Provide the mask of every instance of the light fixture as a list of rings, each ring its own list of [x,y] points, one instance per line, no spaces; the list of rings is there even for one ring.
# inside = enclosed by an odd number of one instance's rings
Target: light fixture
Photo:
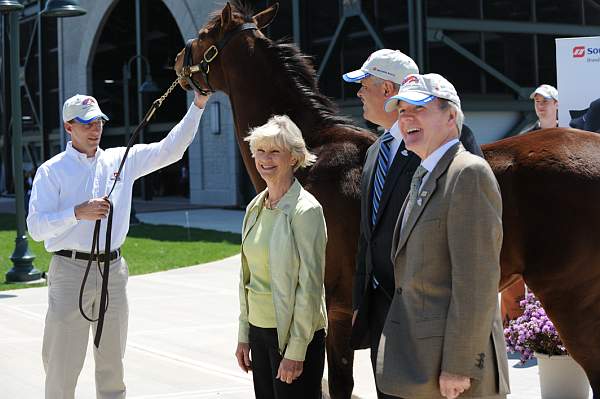
[[[72,17],[84,15],[87,11],[81,7],[78,0],[49,0],[46,5],[44,9],[41,13],[42,16],[47,17]]]
[[[22,10],[25,7],[17,0],[0,0],[0,12],[3,13],[18,11]]]
[[[153,80],[151,76],[152,75],[147,74],[144,82],[140,85],[139,90],[140,93],[155,93],[160,92],[160,88],[158,86]]]

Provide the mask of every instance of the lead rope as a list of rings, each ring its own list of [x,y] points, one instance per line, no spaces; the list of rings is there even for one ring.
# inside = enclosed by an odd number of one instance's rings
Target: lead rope
[[[147,125],[157,109],[161,106],[163,102],[171,93],[178,84],[180,77],[178,76],[164,94],[159,98],[155,100],[143,119],[136,128],[129,140],[124,154],[117,172],[111,189],[105,199],[109,204],[109,211],[107,221],[107,226],[105,239],[104,258],[104,264],[103,271],[101,265],[99,244],[101,220],[96,220],[94,229],[92,245],[90,256],[81,284],[79,298],[79,309],[82,316],[87,320],[91,322],[98,322],[94,342],[96,348],[99,348],[103,327],[105,314],[108,309],[109,300],[108,289],[109,269],[110,263],[111,239],[113,212],[113,204],[109,199],[116,185],[130,149],[134,143],[140,131]],[[96,258],[97,266],[102,279],[102,284],[99,311],[99,315],[97,319],[93,319],[86,314],[83,308],[83,295],[85,286],[90,270],[94,258]]]

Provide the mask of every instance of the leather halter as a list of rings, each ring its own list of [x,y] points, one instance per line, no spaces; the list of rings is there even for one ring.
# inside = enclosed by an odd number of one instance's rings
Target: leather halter
[[[225,33],[224,37],[208,48],[203,54],[203,58],[199,63],[194,65],[192,50],[192,44],[200,39],[191,39],[187,41],[184,51],[184,57],[183,66],[181,71],[179,77],[185,80],[194,90],[198,91],[201,95],[205,96],[215,92],[209,81],[210,64],[230,40],[238,33],[248,30],[258,30],[256,23],[244,23],[233,30]],[[201,73],[204,83],[208,89],[203,89],[193,76],[197,71]]]

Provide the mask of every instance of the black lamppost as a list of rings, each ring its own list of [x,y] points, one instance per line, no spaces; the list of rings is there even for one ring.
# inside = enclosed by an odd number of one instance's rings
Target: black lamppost
[[[19,32],[20,28],[18,11],[22,10],[23,6],[18,0],[0,0],[0,13],[10,13],[10,35],[10,61],[11,95],[12,141],[13,165],[13,177],[15,188],[15,196],[17,227],[17,236],[15,242],[15,248],[10,258],[14,265],[6,274],[6,283],[31,282],[41,279],[41,272],[33,266],[34,255],[29,251],[26,230],[24,202],[24,188],[22,158],[22,125],[21,92],[19,78],[20,60],[19,49],[20,43]],[[42,14],[45,16],[62,17],[75,16],[84,14],[85,10],[79,6],[79,2],[75,0],[49,0]]]
[[[22,10],[24,7],[19,1],[15,0],[0,0],[0,13],[7,13]]]
[[[145,79],[142,84],[138,88],[138,93],[155,93],[160,92],[160,89],[152,78],[150,71],[150,64],[147,58],[142,55],[134,55],[124,64],[122,69],[123,73],[123,85],[124,107],[124,122],[126,134],[126,140],[129,140],[130,127],[129,112],[129,92],[128,88],[131,77],[131,66],[133,61],[139,58],[144,61],[145,69]],[[140,94],[138,96],[138,119],[142,118],[141,112],[143,107]],[[143,132],[140,132],[141,141],[143,142]]]
[[[19,67],[20,61],[19,48],[20,44],[19,31],[19,12],[23,7],[18,1],[0,1],[0,11],[9,12],[10,68],[12,139],[13,178],[15,189],[15,196],[17,231],[15,242],[15,248],[10,258],[14,265],[6,274],[6,282],[12,283],[38,281],[41,277],[41,272],[33,266],[34,255],[29,251],[26,233],[24,202],[24,185],[22,161],[22,126],[21,91],[19,79]]]
[[[78,0],[49,0],[46,5],[43,11],[41,11],[41,15],[45,17],[69,17],[80,16],[86,14],[86,10],[80,6]]]
[[[138,120],[140,121],[144,116],[142,113],[143,104],[142,103],[142,93],[156,93],[161,91],[152,78],[150,71],[150,64],[147,58],[142,55],[134,55],[124,64],[122,69],[123,73],[123,87],[124,109],[124,122],[126,138],[127,142],[129,140],[130,128],[130,122],[129,81],[131,78],[131,67],[134,60],[138,59],[144,62],[145,68],[145,81],[138,86],[137,106]],[[142,194],[142,198],[145,200],[151,200],[150,187],[146,187],[148,185],[145,177],[140,178],[140,186]],[[142,129],[139,134],[140,143],[144,143],[144,133]],[[135,219],[135,212],[132,205],[133,215],[132,219]],[[138,78],[138,82],[140,82],[141,78]]]

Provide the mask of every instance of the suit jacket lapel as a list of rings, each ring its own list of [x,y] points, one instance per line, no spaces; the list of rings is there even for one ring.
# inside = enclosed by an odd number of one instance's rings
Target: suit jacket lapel
[[[415,225],[430,199],[433,195],[437,187],[437,180],[445,173],[451,162],[459,151],[464,150],[461,144],[457,143],[448,149],[446,153],[442,157],[433,170],[421,190],[417,199],[417,203],[413,207],[409,215],[403,228],[401,227],[402,223],[402,219],[408,199],[405,203],[400,214],[395,230],[401,229],[398,237],[398,245],[395,251],[394,259],[402,248],[403,248]],[[394,236],[397,236],[396,231]]]
[[[377,225],[381,217],[394,189],[396,182],[406,166],[415,155],[409,151],[407,156],[402,155],[399,148],[386,177],[383,191],[379,206],[376,222]]]

